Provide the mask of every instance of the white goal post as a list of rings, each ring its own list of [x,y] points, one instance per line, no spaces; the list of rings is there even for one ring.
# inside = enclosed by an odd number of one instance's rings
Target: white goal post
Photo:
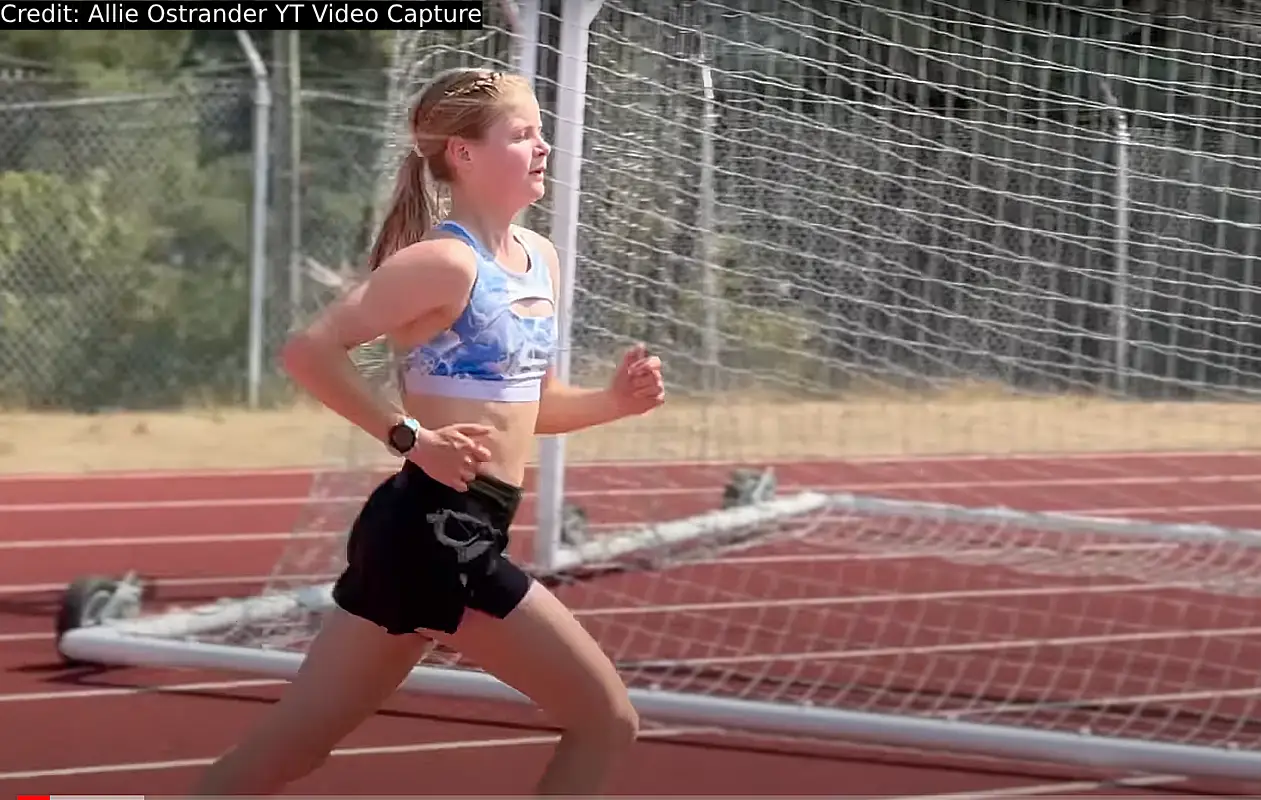
[[[646,0],[517,0],[487,37],[422,41],[400,34],[397,87],[444,65],[510,59],[536,83],[553,132],[553,180],[545,226],[561,257],[560,378],[597,377],[622,345],[641,338],[665,352],[681,396],[677,409],[622,425],[615,464],[579,437],[546,437],[539,450],[530,566],[567,601],[614,659],[644,717],[760,732],[1144,771],[1250,779],[1260,774],[1261,536],[1247,521],[1162,522],[1157,485],[1185,499],[1261,483],[1258,400],[1261,342],[1252,331],[1261,201],[1261,82],[1222,63],[1261,64],[1259,21],[1231,8],[1048,10],[1040,4],[923,0],[792,3],[716,0],[669,8]],[[379,467],[349,433],[334,468],[317,477],[303,529],[259,596],[138,616],[134,586],[94,587],[118,605],[61,633],[58,650],[72,660],[293,675],[324,610],[347,524]],[[449,652],[412,671],[404,691],[525,702],[524,698]],[[1042,501],[1068,491],[1085,498],[1075,509]],[[503,56],[492,36],[516,32],[511,56]]]

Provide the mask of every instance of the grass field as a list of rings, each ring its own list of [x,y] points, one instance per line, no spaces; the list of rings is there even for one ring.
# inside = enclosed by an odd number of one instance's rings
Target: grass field
[[[716,403],[675,401],[649,415],[570,436],[570,452],[574,460],[724,460],[819,459],[880,456],[1196,450],[1238,450],[1261,447],[1261,404],[1202,402],[1134,402],[1065,398],[1040,399],[983,397],[964,394],[907,401],[875,398],[838,402],[769,401],[764,399]],[[0,473],[60,472],[77,473],[107,470],[303,467],[344,462],[349,448],[374,460],[380,449],[332,414],[309,406],[254,412],[231,409],[115,413],[92,415],[15,412],[0,414]]]

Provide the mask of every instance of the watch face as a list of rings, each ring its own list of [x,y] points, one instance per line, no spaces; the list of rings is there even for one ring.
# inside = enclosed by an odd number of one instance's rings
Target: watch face
[[[416,438],[416,434],[410,427],[405,424],[400,423],[392,428],[390,435],[390,440],[393,447],[399,452],[404,453],[411,449],[415,442]]]

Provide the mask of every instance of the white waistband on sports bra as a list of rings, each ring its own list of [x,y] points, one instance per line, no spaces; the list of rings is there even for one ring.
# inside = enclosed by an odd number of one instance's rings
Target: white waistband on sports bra
[[[406,371],[403,376],[404,387],[408,392],[464,399],[509,402],[533,402],[540,400],[541,380],[536,378],[510,381],[480,380],[464,377],[457,377]]]

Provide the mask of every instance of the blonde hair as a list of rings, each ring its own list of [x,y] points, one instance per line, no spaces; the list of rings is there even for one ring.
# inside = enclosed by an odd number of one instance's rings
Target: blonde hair
[[[492,125],[510,102],[532,91],[528,81],[518,75],[482,69],[458,68],[442,72],[414,97],[409,110],[409,127],[413,144],[399,168],[392,200],[368,259],[368,268],[373,271],[390,255],[423,239],[433,223],[435,201],[427,184],[426,171],[437,182],[450,183],[454,173],[446,159],[447,140],[453,136],[476,140]]]

